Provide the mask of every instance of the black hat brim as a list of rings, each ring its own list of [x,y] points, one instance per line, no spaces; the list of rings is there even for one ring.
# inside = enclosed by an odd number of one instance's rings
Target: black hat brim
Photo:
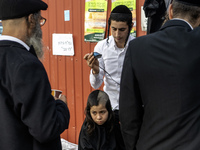
[[[46,10],[48,7],[48,5],[44,2],[40,0],[14,0],[16,1],[10,0],[1,0],[0,3],[0,20],[5,20],[9,19],[20,18],[26,16],[30,15],[29,14],[37,12],[41,10]]]

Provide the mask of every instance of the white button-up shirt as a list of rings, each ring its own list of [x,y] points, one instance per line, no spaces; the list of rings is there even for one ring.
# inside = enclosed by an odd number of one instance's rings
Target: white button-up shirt
[[[91,86],[95,89],[98,89],[102,84],[104,80],[104,85],[103,89],[109,96],[113,110],[119,110],[119,99],[120,85],[121,75],[124,59],[127,48],[130,41],[131,40],[135,38],[131,36],[130,35],[125,48],[118,48],[114,40],[113,36],[110,36],[109,39],[109,44],[107,43],[107,39],[101,40],[103,41],[98,42],[94,49],[94,51],[99,53],[102,54],[102,57],[98,59],[100,68],[99,69],[99,74],[95,74],[94,76],[91,69],[90,76],[90,82]],[[111,75],[109,75],[105,72],[107,72]]]

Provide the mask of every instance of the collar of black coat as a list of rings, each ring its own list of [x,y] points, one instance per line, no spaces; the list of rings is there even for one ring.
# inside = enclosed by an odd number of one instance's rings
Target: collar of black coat
[[[4,40],[0,40],[0,47],[16,47],[27,51],[27,50],[24,46],[19,43],[14,41]],[[34,47],[31,45],[29,52],[35,56],[37,57],[36,53],[35,52]]]
[[[182,27],[181,26],[185,28],[189,31],[192,31],[192,29],[188,23],[182,20],[172,19],[173,20],[169,20],[159,29],[162,30],[169,27],[174,27],[172,26],[176,27],[175,26],[177,27],[178,26]]]

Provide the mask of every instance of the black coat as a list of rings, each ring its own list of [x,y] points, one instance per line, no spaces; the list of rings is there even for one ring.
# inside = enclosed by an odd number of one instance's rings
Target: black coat
[[[78,150],[117,150],[116,143],[115,134],[113,129],[112,132],[108,134],[106,123],[104,125],[100,125],[100,126],[96,124],[95,127],[95,131],[91,134],[93,135],[89,135],[87,131],[88,127],[86,120],[85,120],[81,128],[80,134],[79,135]]]
[[[145,36],[137,38],[130,42],[125,58],[121,81],[119,105],[120,121],[121,123],[124,140],[128,150],[198,150],[200,147],[200,26],[193,30],[190,27],[187,23],[179,20],[169,20],[158,32]]]
[[[68,108],[65,103],[60,100],[55,101],[51,94],[51,89],[49,81],[45,70],[42,64],[38,59],[38,58],[26,50],[23,46],[18,43],[9,41],[0,41],[0,150],[61,150],[60,134],[66,129],[68,128],[69,120],[69,112]]]

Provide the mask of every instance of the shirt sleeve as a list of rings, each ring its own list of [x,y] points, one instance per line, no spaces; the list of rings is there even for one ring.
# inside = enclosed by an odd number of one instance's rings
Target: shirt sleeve
[[[99,74],[94,74],[93,75],[92,70],[91,68],[90,75],[90,82],[91,86],[95,89],[97,89],[102,85],[103,81],[104,73],[105,75],[104,69],[105,67],[103,59],[103,50],[102,52],[103,47],[103,43],[101,42],[97,43],[97,44],[94,49],[94,52],[98,52],[98,53],[102,54],[102,57],[98,59],[100,68],[99,69]]]

